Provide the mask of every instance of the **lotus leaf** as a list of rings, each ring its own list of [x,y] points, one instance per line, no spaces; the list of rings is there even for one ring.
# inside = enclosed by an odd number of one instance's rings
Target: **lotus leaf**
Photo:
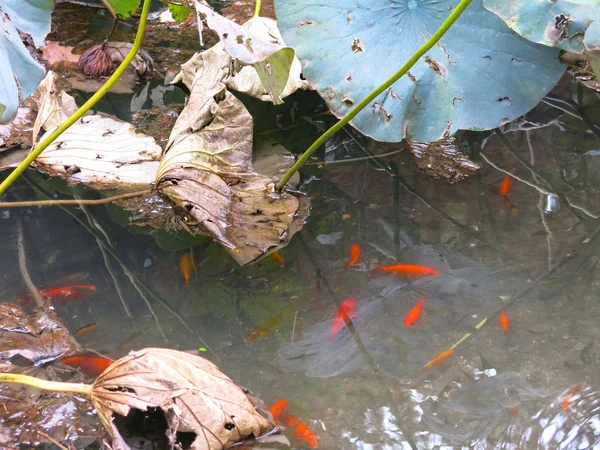
[[[572,52],[581,53],[585,49],[584,45],[590,48],[593,44],[598,45],[598,29],[600,25],[600,2],[596,0],[547,0],[539,1],[517,0],[484,0],[485,8],[496,14],[512,29],[520,35],[530,41]]]
[[[36,45],[40,45],[49,29],[50,25],[50,15],[54,1],[48,0],[0,0],[0,124],[9,122],[16,116],[20,99],[28,97],[36,88],[44,76],[44,68],[32,58],[22,41],[18,31],[31,34]]]
[[[497,16],[483,8],[482,0],[474,0],[442,39],[402,78],[355,117],[351,123],[362,132],[382,141],[397,142],[406,137],[421,141],[435,141],[462,129],[491,129],[516,118],[533,108],[554,86],[565,70],[556,59],[558,51],[523,39],[507,27]],[[275,8],[284,40],[295,49],[304,67],[303,75],[315,85],[336,116],[343,117],[361,100],[395,73],[440,26],[457,2],[452,0],[340,0],[335,3],[321,0],[299,0],[294,2],[275,0]]]

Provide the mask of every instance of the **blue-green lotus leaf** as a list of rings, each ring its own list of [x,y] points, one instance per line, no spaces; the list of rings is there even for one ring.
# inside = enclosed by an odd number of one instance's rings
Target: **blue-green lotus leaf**
[[[43,46],[45,37],[50,31],[51,21],[51,14],[54,4],[54,0],[0,0],[0,9],[10,17],[10,19],[17,29],[24,33],[30,34],[32,37],[36,46]]]
[[[27,98],[37,87],[44,75],[45,71],[43,67],[33,59],[25,47],[17,30],[6,14],[0,9],[0,124],[10,122],[16,115],[18,109],[20,97]]]
[[[499,17],[483,8],[482,0],[474,0],[438,44],[403,77],[353,119],[352,124],[362,132],[379,140],[396,142],[406,137],[421,141],[435,141],[460,129],[491,129],[516,118],[533,108],[556,83],[565,70],[556,59],[558,51],[523,39],[507,27]],[[410,57],[438,28],[456,4],[455,0],[296,0],[274,0],[280,28],[286,43],[294,48],[304,65],[304,76],[315,85],[335,115],[342,117],[356,104],[399,69]]]
[[[484,0],[485,8],[495,13],[512,29],[523,37],[534,42],[568,51],[580,53],[584,51],[584,40],[588,40],[587,34],[589,26],[593,23],[598,26],[600,19],[600,0]]]

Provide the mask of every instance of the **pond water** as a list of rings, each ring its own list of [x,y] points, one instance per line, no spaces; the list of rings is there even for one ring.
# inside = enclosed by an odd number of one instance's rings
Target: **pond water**
[[[451,185],[419,171],[414,156],[407,150],[377,159],[365,156],[399,151],[403,147],[379,144],[345,130],[331,140],[303,172],[301,189],[312,201],[311,217],[304,228],[279,255],[240,268],[217,243],[205,241],[193,247],[184,239],[130,233],[121,226],[118,209],[104,207],[64,207],[0,210],[2,248],[0,298],[10,303],[26,292],[19,270],[15,243],[20,222],[24,233],[28,269],[36,285],[43,289],[83,284],[95,286],[79,298],[55,304],[56,311],[71,331],[96,323],[96,329],[80,336],[80,343],[115,359],[134,349],[157,346],[199,351],[268,405],[282,398],[288,399],[288,411],[312,428],[322,449],[425,449],[442,448],[513,449],[600,448],[600,319],[598,262],[600,251],[600,103],[596,94],[571,91],[572,79],[568,77],[526,119],[505,127],[502,133],[467,133],[456,140],[481,168],[465,179]],[[33,172],[13,188],[7,200],[31,199],[64,186]],[[256,124],[257,132],[268,133],[298,153],[317,135],[315,126],[274,131]],[[375,267],[400,263],[427,266],[441,272],[438,276],[417,278],[378,272]],[[357,309],[352,329],[345,327],[330,337],[335,310],[346,298],[356,298]],[[422,316],[414,326],[405,326],[405,316],[424,297]],[[181,257],[190,252],[194,266],[188,283],[180,268]],[[361,261],[345,269],[353,243],[361,247]],[[433,366],[424,367],[438,355],[451,347],[454,353]],[[506,173],[510,174],[511,189],[505,197],[499,190]],[[314,97],[299,99],[314,111],[320,106]],[[292,448],[307,448],[307,442],[290,437]],[[503,310],[510,321],[506,330],[500,326],[499,318]],[[131,96],[122,104],[131,107]]]

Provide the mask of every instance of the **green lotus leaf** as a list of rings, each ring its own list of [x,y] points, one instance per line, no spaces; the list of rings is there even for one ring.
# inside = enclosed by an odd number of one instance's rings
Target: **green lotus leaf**
[[[403,77],[354,118],[351,123],[362,132],[378,140],[396,142],[406,137],[421,141],[434,141],[454,133],[459,129],[491,129],[516,118],[530,110],[553,88],[565,69],[557,60],[558,51],[523,39],[507,27],[499,17],[483,8],[482,0],[474,0],[443,38]],[[304,66],[303,75],[315,85],[335,115],[341,117],[400,68],[437,29],[456,5],[455,0],[339,0],[335,2],[324,0],[274,0],[280,29],[285,42],[295,49]]]

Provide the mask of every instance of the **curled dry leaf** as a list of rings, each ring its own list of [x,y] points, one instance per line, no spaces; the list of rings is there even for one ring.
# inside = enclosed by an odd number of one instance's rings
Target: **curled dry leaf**
[[[157,179],[158,190],[167,196],[185,211],[213,237],[228,248],[232,256],[242,265],[259,257],[271,248],[287,242],[291,236],[289,229],[297,216],[299,202],[297,198],[287,193],[277,193],[272,179],[255,171],[252,162],[252,118],[241,102],[227,90],[223,80],[227,76],[230,60],[228,55],[215,47],[195,56],[194,62],[183,65],[181,79],[191,90],[188,103],[180,115],[172,131],[166,151],[161,163]]]
[[[57,92],[55,84],[57,76],[53,71],[48,71],[46,76],[32,95],[38,106],[38,115],[35,121],[33,129],[33,143],[37,142],[37,137],[42,129],[47,130],[51,128],[57,127],[69,118],[78,108],[73,97],[63,91]]]
[[[454,183],[467,177],[482,167],[461,152],[456,143],[456,138],[453,136],[448,138],[443,139],[433,142],[429,142],[407,141],[408,148],[415,156],[419,170],[434,178],[444,180],[450,183]]]
[[[53,176],[60,176],[74,183],[88,183],[99,189],[149,189],[155,178],[161,153],[161,149],[151,137],[136,133],[133,127],[128,123],[97,115],[89,115],[80,119],[48,147],[36,160],[37,168]],[[43,140],[51,129],[41,139]]]
[[[226,52],[236,64],[237,69],[223,80],[229,89],[242,92],[265,101],[271,101],[276,104],[281,104],[283,98],[300,89],[312,89],[311,85],[300,77],[301,71],[301,65],[292,48],[286,46],[277,27],[276,21],[267,18],[257,17],[251,19],[242,26],[216,13],[208,6],[200,2],[195,1],[196,8],[208,27],[218,33],[221,42],[210,50]],[[228,67],[233,66],[229,62]]]
[[[36,309],[32,316],[28,316],[18,304],[0,303],[0,360],[7,361],[18,355],[36,364],[52,361],[68,354],[79,352],[83,349],[75,340],[60,321],[53,311]]]
[[[92,400],[106,427],[111,430],[111,415],[115,413],[126,416],[132,408],[144,411],[150,408],[161,408],[169,424],[168,437],[173,448],[177,432],[194,432],[196,436],[190,450],[213,450],[224,449],[251,436],[259,436],[272,430],[275,426],[258,411],[244,390],[223,373],[211,362],[199,356],[170,349],[148,348],[134,352],[112,364],[94,383],[91,390]]]

